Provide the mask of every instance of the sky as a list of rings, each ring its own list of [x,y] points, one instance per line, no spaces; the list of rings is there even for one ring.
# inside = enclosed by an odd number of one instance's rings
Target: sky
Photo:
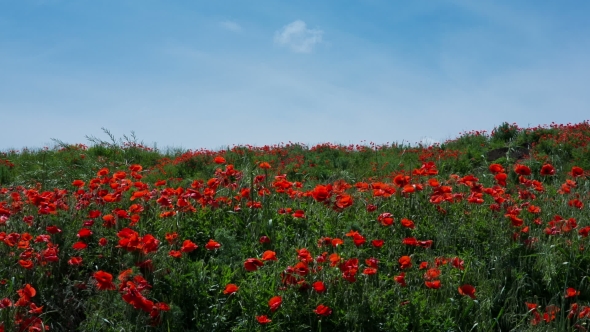
[[[491,130],[504,122],[530,127],[552,123],[578,123],[590,119],[590,22],[587,18],[590,2],[479,0],[398,1],[394,0],[283,1],[119,0],[0,0],[0,150],[53,146],[56,142],[89,144],[88,136],[108,140],[103,128],[118,138],[135,134],[139,142],[162,149],[220,149],[237,145],[271,145],[291,142],[311,145],[327,142],[338,144],[407,144],[441,142],[458,137],[462,131]]]

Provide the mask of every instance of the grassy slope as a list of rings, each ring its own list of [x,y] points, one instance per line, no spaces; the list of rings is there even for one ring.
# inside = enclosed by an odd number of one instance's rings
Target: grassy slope
[[[57,262],[43,260],[48,244],[32,240],[20,247],[0,243],[2,261],[0,297],[18,301],[17,290],[30,283],[38,292],[30,301],[44,307],[43,314],[32,314],[20,306],[0,309],[6,327],[14,326],[16,314],[39,318],[54,330],[112,331],[181,330],[356,330],[485,330],[568,329],[588,323],[588,317],[567,318],[571,305],[577,303],[580,311],[590,304],[588,238],[579,232],[588,226],[588,179],[567,174],[575,166],[590,170],[589,123],[522,129],[505,123],[491,134],[471,132],[435,147],[383,146],[305,146],[239,147],[224,151],[153,151],[132,140],[104,142],[94,139],[90,147],[62,144],[52,150],[9,152],[0,157],[1,206],[5,217],[4,234],[48,234],[47,226],[56,226],[63,231],[50,237],[59,250]],[[116,275],[128,268],[146,279],[152,289],[144,293],[148,300],[170,304],[170,311],[160,311],[161,323],[149,328],[150,314],[134,307],[121,298],[127,291],[98,291],[93,273],[100,270]],[[130,220],[119,214],[113,227],[103,227],[104,215],[116,215],[118,208],[139,216],[139,221],[133,228],[143,240],[149,233],[160,241],[157,251],[142,254],[139,249],[122,250],[118,232],[130,225]],[[343,270],[317,259],[322,253],[326,259],[336,252],[342,263],[355,258],[359,260],[354,283],[343,278]],[[279,261],[268,261],[258,270],[250,273],[243,267],[246,258],[260,258],[265,250],[275,251]],[[431,203],[437,192],[430,179],[450,188],[454,196],[438,204]],[[436,265],[441,272],[439,290],[426,287],[425,272]],[[503,165],[507,175],[506,186],[498,186],[489,166],[493,163]],[[175,259],[168,255],[171,250],[178,250],[187,238],[200,247]],[[314,259],[306,264],[309,271],[288,269],[306,260],[298,249],[306,248]],[[476,300],[459,294],[458,287],[467,284],[476,287]],[[401,240],[409,238],[432,241],[432,247],[406,245]],[[332,315],[322,318],[313,311],[321,303],[333,309]],[[532,174],[520,179],[514,170],[516,164],[528,165]],[[376,275],[363,275],[371,257],[379,261]],[[281,308],[272,313],[267,302],[274,296],[282,296]],[[408,184],[424,188],[405,194],[400,176],[408,176]],[[327,292],[320,294],[308,287],[318,280],[327,284]],[[344,243],[337,247],[317,242],[326,237],[343,239]],[[415,175],[429,163],[433,161],[437,174]],[[401,270],[399,258],[410,255],[413,267]],[[228,283],[239,285],[238,292],[230,296],[222,294]],[[385,227],[378,216],[390,212],[395,222]],[[330,185],[329,198],[322,201],[318,195],[320,187]],[[542,165],[552,164],[555,175],[541,176]],[[366,239],[364,245],[354,245],[352,229]],[[575,298],[563,296],[568,286],[581,292]],[[211,238],[222,245],[214,251],[204,247]],[[273,322],[261,326],[255,318],[266,314]],[[78,267],[66,263],[73,256],[84,259]],[[393,279],[404,272],[407,286],[403,287]],[[87,238],[76,236],[83,227],[94,233]],[[83,251],[71,248],[76,241],[89,244]],[[135,266],[151,258],[153,270]],[[86,182],[79,192],[72,184],[74,179]],[[170,244],[164,235],[178,233],[177,241]],[[413,220],[415,228],[403,227],[401,219]],[[487,159],[501,148],[508,148],[495,160]],[[32,261],[32,269],[24,269],[18,260]],[[381,249],[370,244],[376,239],[385,240]],[[134,175],[129,166],[138,164],[144,167]],[[146,196],[132,200],[133,193],[145,190]],[[453,266],[451,260],[463,261],[463,270]],[[338,207],[350,195],[353,205]],[[97,177],[98,170],[108,168],[109,175]],[[224,165],[213,162],[218,155],[226,159]],[[530,311],[525,303],[537,303],[538,309]],[[89,211],[100,211],[101,217],[90,218]],[[107,246],[98,246],[98,238],[107,238]],[[55,214],[42,209],[55,203]],[[523,148],[528,152],[524,159],[516,160]],[[581,209],[570,205],[576,199],[584,205]],[[143,211],[135,213],[132,204],[142,205]],[[262,235],[271,239],[271,243],[259,243]],[[259,168],[260,162],[268,162],[271,169]],[[125,171],[125,179],[115,177],[117,171]],[[540,207],[539,213],[529,211],[530,205]],[[284,188],[276,177],[285,174]],[[292,216],[299,209],[306,218]],[[21,220],[32,215],[30,226]],[[542,318],[536,325],[532,324],[537,314]],[[418,268],[425,261],[429,268]]]

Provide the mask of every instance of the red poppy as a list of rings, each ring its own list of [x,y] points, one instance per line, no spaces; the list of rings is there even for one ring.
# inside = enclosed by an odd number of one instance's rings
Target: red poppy
[[[267,324],[271,322],[272,322],[266,315],[262,315],[260,316],[256,316],[257,322],[263,325]]]
[[[217,242],[212,239],[210,239],[208,243],[205,246],[205,248],[209,250],[213,250],[217,249],[221,247],[221,244]]]
[[[415,227],[415,226],[413,221],[405,218],[402,218],[400,222],[402,225],[403,226],[407,228],[414,229]]]
[[[550,176],[555,174],[555,170],[553,166],[549,164],[544,164],[541,168],[540,173],[541,175],[546,176]]]
[[[81,264],[83,260],[82,257],[72,257],[68,260],[68,264],[74,266],[80,265]]]
[[[574,177],[578,177],[583,175],[584,174],[584,170],[582,168],[577,166],[573,166],[570,174]]]
[[[407,285],[405,281],[405,274],[403,271],[400,275],[394,276],[394,280],[403,287],[406,287]]]
[[[99,239],[98,244],[101,246],[106,246],[106,245],[108,241],[107,239],[103,237],[104,238]]]
[[[394,220],[391,213],[385,212],[383,213],[382,213],[377,217],[377,221],[381,223],[384,226],[389,226],[393,224]]]
[[[259,165],[260,168],[263,169],[270,169],[271,167],[271,165],[267,162],[261,162]]]
[[[498,164],[491,164],[489,167],[490,172],[495,173],[493,174],[502,173],[505,171],[502,165]]]
[[[495,179],[498,185],[505,187],[507,185],[506,182],[507,178],[507,174],[505,173],[499,173],[495,175]]]
[[[411,257],[409,256],[402,256],[398,261],[400,265],[400,268],[403,269],[410,268],[412,265],[411,261]]]
[[[86,248],[87,248],[87,244],[83,242],[80,241],[73,244],[72,247],[75,250],[82,250]]]
[[[279,308],[282,303],[282,297],[280,296],[273,296],[268,302],[269,307],[271,311],[271,312],[275,312]]]
[[[183,243],[180,251],[183,252],[188,253],[193,251],[197,249],[198,247],[196,244],[191,241],[191,240],[188,239],[183,242]]]
[[[265,236],[260,237],[259,242],[259,243],[264,244],[270,244],[271,242],[270,238],[269,237],[265,235]]]
[[[437,268],[429,268],[424,275],[424,279],[427,280],[433,280],[439,277],[441,273],[441,271]]]
[[[244,263],[244,267],[247,271],[251,271],[249,272],[255,271],[260,267],[264,265],[264,263],[258,259],[254,258],[248,258]]]
[[[565,298],[569,298],[578,296],[580,293],[580,291],[578,291],[575,289],[570,287],[569,289],[568,287],[565,293]]]
[[[520,164],[516,164],[514,170],[517,174],[521,175],[526,176],[531,174],[531,170],[528,166]]]
[[[94,277],[97,282],[97,288],[100,290],[115,290],[116,288],[114,284],[112,282],[113,278],[111,274],[107,272],[102,271],[98,271],[94,273]]]
[[[297,210],[291,215],[295,218],[300,219],[304,219],[305,217],[305,212],[302,210]]]
[[[182,252],[180,251],[174,250],[170,250],[168,255],[171,257],[175,258],[179,258],[182,257]]]
[[[440,280],[435,280],[433,281],[425,281],[426,288],[427,287],[433,289],[437,289],[441,287],[441,283]]]
[[[327,306],[321,304],[319,305],[318,305],[314,311],[317,315],[323,316],[326,317],[332,314],[332,309]]]
[[[278,260],[274,251],[268,250],[263,253],[262,258],[263,261],[270,261],[268,260],[276,261]]]
[[[220,156],[216,156],[214,159],[214,163],[219,164],[224,164],[226,163],[226,159]]]
[[[464,296],[468,296],[473,299],[475,299],[475,287],[472,286],[472,285],[464,284],[466,285],[459,286],[458,289],[459,294],[463,295]]]
[[[363,274],[368,275],[375,275],[377,273],[377,269],[375,268],[368,267],[363,270]]]
[[[229,283],[231,284],[227,284],[224,291],[223,290],[223,294],[228,295],[230,295],[236,293],[239,289],[239,287],[237,285],[233,284]]]
[[[380,239],[376,239],[371,241],[372,245],[376,248],[381,248],[383,246],[384,242],[385,241]]]
[[[326,200],[331,196],[332,186],[330,185],[325,186],[321,185],[317,185],[311,193],[311,195],[316,201],[321,202],[325,201]]]
[[[317,293],[323,293],[326,291],[326,287],[324,283],[325,282],[319,281],[315,281],[312,286]]]
[[[79,188],[79,187],[83,187],[85,185],[84,181],[80,180],[74,180],[72,183],[72,185]]]
[[[50,233],[51,234],[61,233],[62,231],[62,230],[55,226],[51,225],[46,227],[46,231]]]
[[[402,242],[404,245],[413,246],[418,246],[418,241],[417,239],[413,237],[408,237],[410,238],[404,238],[402,241]]]
[[[25,269],[29,269],[29,270],[33,268],[34,266],[34,262],[28,259],[26,260],[20,260],[18,261],[19,265]]]

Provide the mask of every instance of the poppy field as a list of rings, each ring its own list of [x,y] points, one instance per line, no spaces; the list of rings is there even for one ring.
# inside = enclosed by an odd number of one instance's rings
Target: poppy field
[[[311,146],[289,142],[270,146],[236,146],[218,150],[160,150],[142,145],[134,136],[117,139],[105,129],[110,141],[89,137],[89,145],[57,142],[53,148],[12,150],[0,152],[0,331],[587,331],[590,320],[590,179],[590,122],[575,124],[554,124],[529,128],[503,123],[491,132],[471,131],[436,146],[387,144],[341,145],[327,143]]]

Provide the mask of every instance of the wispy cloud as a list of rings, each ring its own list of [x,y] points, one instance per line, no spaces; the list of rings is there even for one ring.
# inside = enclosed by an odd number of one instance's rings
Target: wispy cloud
[[[240,32],[242,31],[242,27],[237,23],[232,21],[227,20],[219,23],[224,29],[234,32]]]
[[[309,53],[313,50],[314,46],[322,42],[323,31],[318,29],[308,29],[305,22],[300,20],[297,20],[285,26],[280,30],[275,33],[274,42],[278,45],[290,48],[293,51],[299,53]]]

